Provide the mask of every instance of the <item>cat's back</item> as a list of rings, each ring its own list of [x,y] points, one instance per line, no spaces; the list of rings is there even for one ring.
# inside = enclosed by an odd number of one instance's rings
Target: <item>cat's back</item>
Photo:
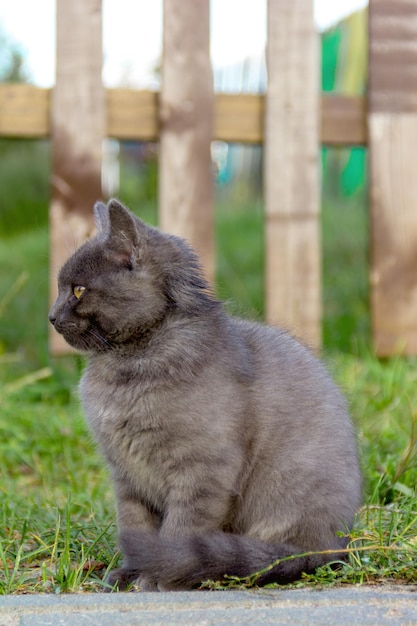
[[[311,384],[311,392],[315,395],[315,388],[322,393],[326,391],[340,395],[326,368],[320,360],[314,355],[312,351],[296,339],[289,333],[281,328],[236,318],[232,318],[231,322],[235,333],[241,337],[251,355],[253,366],[256,371],[257,384],[262,383],[280,389],[282,385],[287,391],[300,386],[307,390]]]
[[[251,403],[262,421],[268,421],[280,431],[293,432],[297,440],[302,442],[304,438],[338,442],[339,447],[356,454],[356,448],[351,421],[344,396],[334,382],[324,364],[305,346],[284,330],[274,327],[237,319],[231,320],[234,330],[245,344],[251,362],[252,376],[250,387]],[[336,428],[338,432],[338,437],[333,437]]]

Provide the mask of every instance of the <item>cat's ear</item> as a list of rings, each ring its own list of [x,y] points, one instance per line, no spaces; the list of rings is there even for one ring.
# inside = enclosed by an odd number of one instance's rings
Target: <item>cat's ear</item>
[[[138,232],[135,224],[136,220],[135,216],[119,201],[116,199],[111,199],[108,203],[107,207],[108,213],[109,231],[109,240],[114,238],[120,241],[125,241],[127,245],[136,246],[138,242]]]
[[[119,264],[131,269],[134,264],[134,260],[137,255],[137,251],[139,242],[139,234],[136,222],[138,223],[138,227],[142,224],[125,206],[116,199],[111,199],[106,206],[103,202],[97,202],[94,207],[94,211],[98,234],[105,242],[108,255]]]
[[[94,206],[94,214],[97,231],[98,235],[108,234],[110,229],[109,211],[107,205],[100,201],[97,201]]]
[[[104,236],[108,239],[124,240],[136,246],[138,238],[138,232],[135,224],[136,218],[121,202],[116,199],[111,199],[107,205],[100,201],[96,202],[94,206],[94,214],[98,234]]]

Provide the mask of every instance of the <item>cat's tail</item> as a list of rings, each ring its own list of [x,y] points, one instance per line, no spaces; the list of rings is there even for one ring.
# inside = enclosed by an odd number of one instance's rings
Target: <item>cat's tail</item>
[[[311,573],[318,567],[330,561],[341,560],[336,548],[334,553],[302,553],[300,549],[288,544],[271,544],[257,540],[247,536],[220,532],[214,532],[205,536],[189,536],[170,538],[162,537],[156,533],[143,532],[129,529],[121,532],[120,546],[125,557],[122,569],[115,571],[113,581],[130,582],[140,577],[164,589],[191,589],[208,580],[221,580],[230,577],[246,578],[260,572],[254,579],[254,584],[263,585],[273,582],[285,584],[300,578],[303,572]]]

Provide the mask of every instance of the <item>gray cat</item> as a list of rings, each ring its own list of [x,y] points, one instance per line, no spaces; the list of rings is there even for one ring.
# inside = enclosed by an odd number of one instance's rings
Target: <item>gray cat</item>
[[[147,226],[115,199],[107,204],[99,203],[94,207],[98,233],[68,260],[59,273],[59,295],[48,317],[69,344],[88,354],[90,359],[80,384],[81,397],[89,425],[109,465],[117,500],[119,540],[124,559],[122,567],[110,573],[106,583],[122,589],[134,581],[143,589],[190,589],[209,579],[219,580],[229,576],[245,577],[263,569],[256,583],[287,583],[325,563],[339,559],[360,500],[360,479],[354,434],[344,400],[319,361],[307,349],[282,330],[228,317],[203,278],[197,256],[184,241]]]

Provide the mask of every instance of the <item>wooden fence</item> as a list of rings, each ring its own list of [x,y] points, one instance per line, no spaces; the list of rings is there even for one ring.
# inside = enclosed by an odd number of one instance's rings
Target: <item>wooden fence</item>
[[[159,212],[161,228],[188,238],[202,256],[208,277],[214,276],[212,189],[210,158],[210,140],[264,144],[266,277],[267,321],[286,325],[312,344],[319,346],[321,319],[319,208],[319,145],[368,145],[370,158],[371,292],[373,338],[380,356],[400,352],[417,355],[417,175],[415,171],[417,145],[417,0],[369,0],[369,87],[367,97],[319,95],[318,40],[313,25],[313,0],[268,0],[268,32],[267,47],[268,89],[265,95],[213,95],[209,53],[209,0],[164,0],[162,84],[160,93],[120,89],[105,90],[102,85],[102,21],[101,0],[57,0],[57,78],[53,91],[26,85],[0,85],[0,136],[51,137],[53,151],[51,212],[51,293],[54,298],[57,270],[67,255],[68,232],[74,248],[92,232],[91,211],[93,202],[101,196],[101,153],[103,137],[160,142]],[[51,336],[52,350],[57,353],[67,350],[56,335]]]

